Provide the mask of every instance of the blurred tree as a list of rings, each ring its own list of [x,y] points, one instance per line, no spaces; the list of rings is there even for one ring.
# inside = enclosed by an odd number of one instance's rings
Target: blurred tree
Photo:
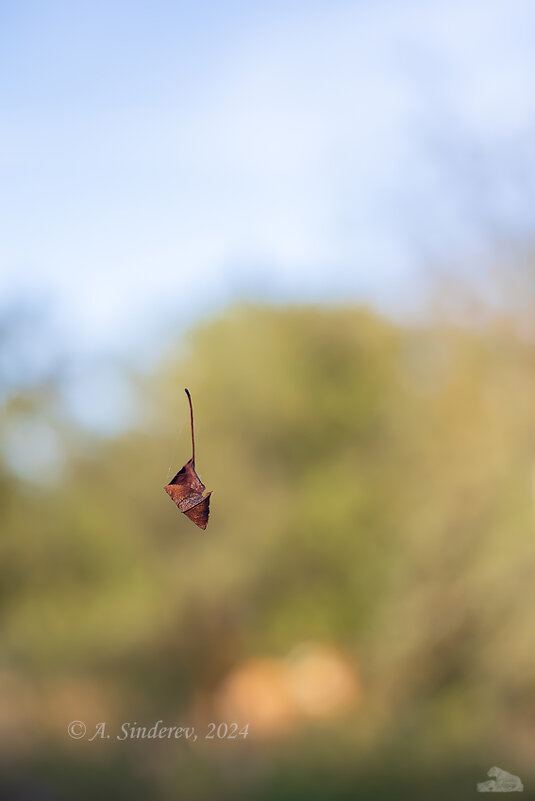
[[[503,313],[472,330],[444,322],[409,328],[359,308],[275,308],[239,306],[196,328],[139,386],[146,417],[134,432],[91,442],[72,438],[72,427],[65,421],[67,467],[57,485],[39,487],[11,474],[6,463],[0,476],[2,646],[3,692],[15,674],[27,693],[30,681],[36,689],[26,707],[26,725],[51,706],[66,681],[74,682],[73,701],[63,701],[64,720],[90,693],[96,714],[128,718],[128,708],[141,715],[195,715],[234,666],[257,654],[281,657],[305,641],[332,642],[344,648],[361,666],[364,712],[349,724],[385,741],[396,736],[401,750],[407,725],[416,725],[418,747],[496,737],[507,720],[507,736],[527,749],[525,732],[535,701],[532,659],[535,635],[528,618],[534,600],[533,567],[534,346]],[[183,389],[187,384],[195,397],[197,450],[204,482],[214,492],[210,528],[203,535],[181,516],[163,492],[164,483],[189,455],[189,419]],[[13,404],[4,407],[2,425],[7,431],[19,412]]]

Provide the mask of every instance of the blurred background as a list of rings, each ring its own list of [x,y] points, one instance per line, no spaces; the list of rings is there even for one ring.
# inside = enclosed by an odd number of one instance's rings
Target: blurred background
[[[98,798],[159,800],[470,798],[493,765],[522,777],[526,798],[535,798],[535,216],[535,8],[529,0],[420,0],[153,2],[7,2],[0,5],[1,220],[0,255],[0,796],[11,801],[57,801]],[[204,534],[178,512],[162,488],[191,455],[185,385],[192,391],[196,417],[197,470],[213,497],[210,523]],[[150,728],[157,723],[197,727],[198,740],[115,740],[123,723]],[[249,725],[246,737],[204,739],[210,723]],[[70,720],[85,721],[89,735],[77,741],[66,733]],[[111,738],[88,740],[104,720]]]

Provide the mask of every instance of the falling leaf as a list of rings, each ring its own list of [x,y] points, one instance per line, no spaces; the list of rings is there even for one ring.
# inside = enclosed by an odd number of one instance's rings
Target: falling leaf
[[[203,495],[206,488],[195,471],[195,445],[192,401],[189,391],[185,389],[189,401],[192,444],[192,457],[165,487],[165,490],[181,511],[201,529],[205,530],[208,522],[211,491]]]

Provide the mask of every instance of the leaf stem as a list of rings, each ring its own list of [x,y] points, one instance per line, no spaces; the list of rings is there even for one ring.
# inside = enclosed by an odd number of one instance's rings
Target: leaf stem
[[[185,387],[185,392],[188,398],[190,409],[191,436],[192,440],[192,458],[193,468],[195,465],[195,446],[194,431],[193,410],[191,396],[188,389]]]

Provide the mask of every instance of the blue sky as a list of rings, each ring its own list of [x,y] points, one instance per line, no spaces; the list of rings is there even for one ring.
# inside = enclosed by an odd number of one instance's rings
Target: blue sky
[[[368,299],[390,308],[419,297],[431,262],[450,264],[462,272],[482,256],[489,233],[533,236],[535,6],[531,0],[297,1],[93,2],[26,1],[0,4],[0,219],[0,292],[4,299],[26,297],[49,308],[61,336],[83,351],[119,349],[154,334],[171,318],[180,326],[236,296],[254,295],[285,300]]]

